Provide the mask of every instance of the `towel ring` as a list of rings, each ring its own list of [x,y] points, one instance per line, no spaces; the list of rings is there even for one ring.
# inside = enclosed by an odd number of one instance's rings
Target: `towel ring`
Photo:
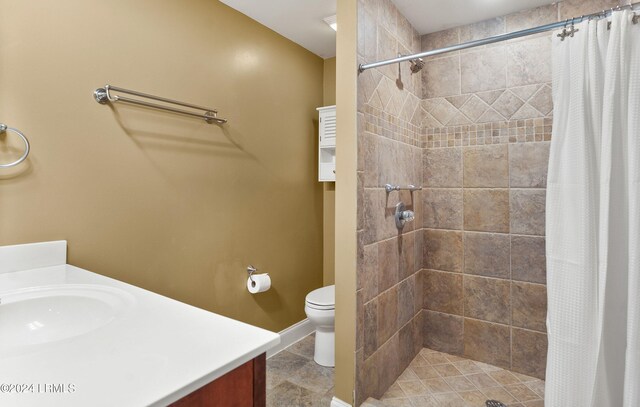
[[[9,127],[4,124],[0,123],[0,134],[10,131],[18,135],[22,140],[24,142],[25,148],[24,154],[17,160],[13,162],[5,164],[0,164],[0,168],[7,168],[15,166],[21,163],[26,159],[29,154],[30,150],[30,145],[28,140],[24,134],[18,130],[14,128]]]

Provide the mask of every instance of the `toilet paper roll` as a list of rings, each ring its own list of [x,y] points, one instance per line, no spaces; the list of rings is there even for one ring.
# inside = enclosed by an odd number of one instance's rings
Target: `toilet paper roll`
[[[268,273],[263,274],[253,274],[252,277],[247,279],[247,287],[248,291],[252,294],[260,293],[269,290],[271,284],[271,280]]]

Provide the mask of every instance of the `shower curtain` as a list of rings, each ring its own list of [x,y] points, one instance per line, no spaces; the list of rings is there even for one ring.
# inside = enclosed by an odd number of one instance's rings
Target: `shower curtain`
[[[563,40],[553,34],[553,83],[554,117],[549,168],[546,211],[548,286],[548,350],[545,403],[546,407],[640,407],[640,24],[632,23],[633,15],[629,10],[613,13],[609,29],[606,19],[578,24],[576,34]]]

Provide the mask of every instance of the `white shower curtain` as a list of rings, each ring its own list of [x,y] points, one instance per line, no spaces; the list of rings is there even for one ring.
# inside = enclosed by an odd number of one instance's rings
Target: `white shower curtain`
[[[549,342],[546,379],[545,406],[550,407],[640,407],[640,24],[632,24],[633,12],[622,11],[613,13],[609,30],[605,20],[583,22],[575,27],[580,31],[562,41],[553,35],[553,82],[554,118],[550,157],[546,208],[548,301],[547,325]]]

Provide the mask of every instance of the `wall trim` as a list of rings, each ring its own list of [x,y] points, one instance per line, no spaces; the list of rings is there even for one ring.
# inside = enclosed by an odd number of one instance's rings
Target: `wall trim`
[[[330,406],[331,407],[352,407],[351,404],[349,404],[339,399],[334,396],[332,399]]]
[[[297,342],[315,331],[315,329],[310,320],[307,318],[279,332],[281,340],[279,344],[267,352],[267,359],[275,355],[291,345]]]

